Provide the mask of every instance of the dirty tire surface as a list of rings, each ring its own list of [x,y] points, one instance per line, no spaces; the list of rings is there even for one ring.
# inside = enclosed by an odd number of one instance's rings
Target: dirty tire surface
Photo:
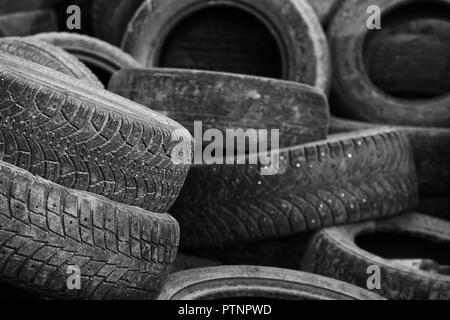
[[[426,196],[450,196],[450,129],[440,128],[431,128],[409,127],[397,127],[397,129],[407,133],[413,150],[418,176],[420,194]],[[346,120],[339,118],[331,117],[330,126],[330,133],[349,132],[362,130],[376,127],[380,125],[370,123]]]
[[[1,67],[0,87],[2,93],[0,97],[0,160],[16,165],[31,172],[68,188],[88,191],[125,204],[134,205],[156,212],[166,212],[175,200],[184,182],[189,166],[176,163],[172,158],[183,152],[189,154],[191,150],[192,138],[188,132],[177,123],[149,109],[106,91],[96,89],[85,83],[50,70],[43,73],[38,65],[11,56],[0,54]]]
[[[143,64],[149,67],[164,67],[188,69],[197,69],[255,75],[276,78],[309,84],[327,93],[330,86],[330,59],[326,37],[315,13],[306,0],[265,0],[255,1],[249,0],[227,1],[225,6],[220,2],[197,0],[180,1],[176,0],[156,2],[145,2],[141,4],[131,19],[123,37],[121,47]],[[275,64],[280,66],[275,71],[271,67]]]
[[[324,277],[286,269],[272,268],[256,266],[223,266],[184,271],[169,275],[168,279],[160,295],[158,300],[204,300],[247,298],[287,299],[304,300],[302,299],[325,300],[384,300],[382,297],[349,284]]]
[[[15,36],[26,36],[41,32],[50,32],[58,30],[57,16],[54,10],[39,10],[35,11],[20,12],[4,15],[0,15],[0,37]]]
[[[104,87],[93,73],[82,63],[75,57],[69,54],[63,50],[55,46],[29,38],[0,38],[0,52],[13,55],[50,68],[54,70],[87,82],[93,85],[94,87],[104,89]]]
[[[450,223],[442,220],[414,213],[403,215],[390,219],[368,222],[352,226],[335,227],[321,231],[312,242],[303,262],[302,270],[327,276],[351,283],[365,288],[367,284],[367,268],[371,265],[378,265],[381,270],[381,290],[377,290],[379,294],[389,299],[410,300],[425,299],[438,300],[450,300],[450,276],[437,273],[431,273],[420,270],[416,270],[374,255],[358,247],[355,242],[355,238],[359,235],[390,231],[397,233],[401,232],[416,235],[421,235],[427,239],[432,239],[438,243],[443,242],[450,243]]]
[[[271,79],[222,73],[186,70],[154,69],[132,69],[119,71],[114,74],[108,86],[108,90],[144,105],[169,117],[182,124],[194,135],[194,121],[202,121],[203,130],[217,129],[225,133],[226,129],[240,128],[245,129],[280,129],[280,146],[288,146],[325,139],[328,129],[328,105],[325,95],[314,88],[302,84]]]
[[[398,99],[387,94],[378,88],[371,80],[364,65],[363,50],[371,32],[367,27],[367,15],[366,11],[369,5],[378,5],[381,9],[381,16],[395,8],[399,10],[404,5],[411,5],[418,2],[411,0],[347,0],[340,6],[330,23],[328,30],[328,36],[331,54],[333,58],[333,87],[336,98],[336,104],[340,116],[358,120],[395,125],[430,127],[450,127],[450,98],[449,94],[430,99]],[[437,2],[443,6],[450,4],[450,0],[441,0]],[[375,34],[380,30],[374,30]]]
[[[68,189],[33,175],[26,171],[0,161],[0,279],[22,287],[58,297],[85,299],[134,299],[153,298],[157,295],[166,276],[169,272],[176,255],[179,237],[178,223],[170,215],[152,213],[136,207],[126,206],[92,194]],[[68,290],[66,282],[68,276],[66,272],[69,266],[80,267],[82,290]]]
[[[110,78],[114,72],[124,68],[139,68],[143,66],[129,55],[118,48],[108,43],[92,37],[73,33],[57,32],[51,32],[49,33],[42,33],[34,36],[35,39],[49,43],[61,48],[74,55],[96,74],[101,81],[106,86]]]
[[[410,145],[406,135],[388,127],[360,132],[331,136],[327,140],[280,150],[280,167],[276,175],[262,175],[262,165],[193,165],[180,196],[170,211],[180,224],[183,245],[187,247],[214,247],[229,244],[244,243],[293,235],[329,226],[352,223],[394,215],[417,206],[417,178]]]

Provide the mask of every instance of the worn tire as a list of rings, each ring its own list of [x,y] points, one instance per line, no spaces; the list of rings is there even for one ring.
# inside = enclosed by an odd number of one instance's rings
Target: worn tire
[[[326,26],[333,15],[337,9],[341,4],[344,0],[308,0],[308,2],[312,8],[313,8],[317,15],[320,21],[323,26]]]
[[[58,30],[58,24],[56,14],[53,10],[39,10],[35,11],[30,11],[15,13],[4,15],[0,15],[0,37],[17,36],[25,36],[43,32],[49,32]]]
[[[47,42],[63,49],[77,57],[82,62],[100,79],[102,83],[106,86],[110,78],[114,72],[124,68],[139,68],[143,66],[130,56],[118,48],[100,40],[88,36],[72,33],[58,32],[60,33],[45,33],[34,36],[35,39],[42,41]]]
[[[166,276],[169,272],[176,255],[179,237],[179,229],[176,221],[170,215],[152,213],[138,208],[115,203],[105,198],[85,192],[71,190],[32,175],[28,172],[0,161],[0,279],[4,281],[49,295],[72,298],[97,299],[151,298],[157,295]],[[67,290],[67,266],[75,266],[80,267],[82,290]]]
[[[420,194],[423,196],[450,196],[450,129],[440,128],[401,127],[396,128],[407,133],[413,150],[418,176]],[[373,128],[377,126],[376,124],[348,120],[332,117],[330,123],[330,133],[350,132]]]
[[[337,225],[390,216],[415,207],[417,203],[417,178],[410,145],[406,135],[389,128],[383,128],[356,133],[332,136],[327,140],[279,150],[280,165],[277,175],[262,175],[262,165],[249,165],[248,158],[245,165],[193,165],[190,171],[184,188],[170,212],[180,223],[182,239],[181,244],[187,247],[213,247],[230,244],[241,244],[292,235],[333,225]]]
[[[203,130],[212,129],[217,129],[225,133],[226,129],[280,129],[280,146],[288,146],[325,139],[328,129],[328,105],[325,95],[315,88],[297,83],[256,77],[203,71],[160,69],[121,70],[114,74],[108,86],[108,90],[144,105],[169,117],[182,124],[194,135],[194,121],[202,121]]]
[[[204,268],[185,271],[170,275],[160,295],[157,300],[206,300],[248,298],[284,299],[295,300],[305,299],[311,300],[385,300],[380,296],[349,284],[324,277],[286,269],[271,268],[255,266],[224,266],[220,267]]]
[[[330,84],[330,65],[327,41],[321,26],[313,10],[305,0],[226,0],[219,2],[207,0],[170,0],[158,2],[150,1],[143,2],[131,20],[122,40],[122,48],[148,67],[165,67],[189,69],[198,69],[265,76],[309,84],[327,92]],[[217,10],[217,17],[211,18],[210,14],[203,16],[214,26],[221,23],[229,24],[216,32],[204,32],[198,20],[191,17],[196,14],[205,14],[206,10]],[[242,25],[225,14],[220,6],[226,5],[235,18],[237,14],[245,14]],[[179,29],[187,33],[187,37],[205,37],[201,39],[184,39],[172,41],[172,32],[177,33]],[[255,35],[244,38],[245,31],[229,30],[238,25]],[[191,45],[187,51],[175,47],[184,41]],[[260,39],[250,45],[247,44],[263,34],[268,36],[266,42]],[[247,26],[253,20],[266,31],[255,31],[256,25]],[[261,52],[267,52],[273,48],[275,52],[266,58]],[[189,24],[189,27],[179,27],[181,22]],[[263,43],[267,43],[266,47],[255,49]],[[162,53],[168,45],[169,54]],[[234,36],[233,47],[229,42]],[[253,51],[244,50],[248,45]],[[189,18],[195,19],[192,26]],[[271,70],[279,62],[280,66]],[[182,55],[181,59],[175,55]],[[279,59],[274,57],[279,54]]]
[[[11,163],[54,182],[69,188],[89,191],[122,203],[138,206],[155,212],[166,212],[175,200],[184,182],[189,166],[178,161],[174,161],[180,153],[191,154],[192,136],[177,123],[149,109],[106,91],[93,88],[83,82],[48,69],[43,72],[40,66],[12,56],[0,54],[0,86],[1,90],[0,103],[0,160]]]
[[[337,11],[330,24],[328,32],[331,50],[334,62],[334,78],[333,85],[336,96],[340,115],[355,119],[371,122],[400,125],[450,127],[450,95],[424,100],[412,100],[393,97],[383,92],[371,81],[364,64],[364,48],[371,35],[376,34],[379,30],[371,31],[366,27],[367,15],[366,11],[369,5],[379,5],[382,15],[392,9],[400,10],[403,6],[414,5],[419,2],[412,0],[347,0]],[[444,5],[450,5],[450,0],[441,0],[437,2]]]
[[[361,235],[381,233],[387,233],[404,234],[423,238],[438,243],[446,242],[449,249],[450,239],[450,223],[434,218],[418,214],[412,213],[390,219],[368,222],[352,226],[348,226],[326,229],[318,233],[316,237],[312,242],[309,250],[302,264],[303,270],[331,277],[357,285],[361,287],[366,287],[368,277],[367,270],[369,266],[374,265],[379,266],[381,271],[381,289],[376,291],[381,295],[389,299],[435,299],[450,300],[450,276],[413,269],[397,262],[389,260],[363,250],[355,243],[355,239]],[[417,254],[418,249],[413,247],[409,250]]]
[[[82,63],[78,59],[59,48],[49,44],[28,38],[0,38],[0,52],[16,56],[50,68],[54,70],[87,82],[97,88],[105,89],[103,86],[95,75]]]
[[[387,37],[379,41],[371,50],[371,56],[367,62],[367,70],[372,80],[382,91],[394,96],[409,99],[429,99],[450,93],[450,44],[440,40],[437,36],[429,35],[422,35],[400,34]]]

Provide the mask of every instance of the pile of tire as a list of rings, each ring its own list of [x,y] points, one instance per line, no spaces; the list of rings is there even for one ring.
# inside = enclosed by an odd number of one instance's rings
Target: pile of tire
[[[450,91],[450,26],[448,0],[426,3],[409,0],[220,0],[89,0],[75,1],[83,10],[84,34],[64,32],[65,0],[25,1],[23,6],[8,0],[0,10],[0,213],[0,283],[0,292],[16,287],[19,298],[26,293],[42,298],[95,299],[212,299],[245,298],[306,299],[450,299],[450,244],[449,201],[450,185],[450,103],[447,96]],[[368,6],[380,8],[382,29],[368,29]],[[222,141],[231,131],[245,133],[246,142],[229,152],[229,141]],[[29,16],[39,10],[55,16],[36,23]],[[27,15],[20,28],[14,26],[19,15]],[[258,132],[277,132],[269,138]],[[78,276],[79,288],[70,284]]]

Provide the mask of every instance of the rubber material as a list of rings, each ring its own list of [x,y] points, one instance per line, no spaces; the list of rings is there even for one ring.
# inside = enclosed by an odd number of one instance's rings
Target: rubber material
[[[225,5],[250,14],[266,24],[277,41],[281,51],[282,69],[281,79],[309,84],[327,93],[330,85],[330,60],[327,42],[322,28],[313,10],[305,0],[226,0],[218,2],[206,0],[189,0],[185,1],[173,0],[166,1],[147,1],[141,4],[131,20],[123,37],[121,47],[146,66],[151,67],[161,67],[159,54],[171,30],[188,15],[203,10]],[[198,63],[206,61],[195,60],[195,56],[189,58],[190,69],[199,69]],[[232,70],[214,69],[221,61],[214,60],[209,66],[205,65],[206,69],[227,72]],[[233,73],[249,73],[238,66],[233,65]],[[212,41],[220,43],[219,39],[213,37]],[[207,45],[200,42],[197,46]],[[222,55],[224,50],[220,50]]]
[[[180,224],[183,247],[214,247],[237,243],[241,244],[293,235],[334,225],[351,223],[393,215],[417,206],[417,178],[410,145],[406,135],[390,128],[382,128],[362,132],[330,136],[327,140],[279,150],[280,165],[277,175],[262,175],[262,165],[250,165],[248,158],[245,165],[195,165],[191,167],[185,186],[170,212]]]
[[[195,269],[205,267],[210,267],[217,266],[221,265],[221,263],[217,261],[207,259],[198,257],[182,254],[178,253],[172,267],[171,271],[172,273],[191,269]]]
[[[341,4],[344,0],[308,0],[308,2],[314,10],[316,13],[320,21],[323,26],[326,26],[333,15],[337,9]]]
[[[399,127],[397,128],[407,133],[413,150],[418,175],[420,195],[424,196],[450,196],[450,129],[440,128]],[[351,121],[338,118],[332,117],[330,123],[330,132],[333,133],[357,131],[376,127],[378,125],[364,122]]]
[[[0,3],[0,14],[5,14],[17,12],[27,11],[31,11],[44,8],[49,8],[55,5],[63,2],[65,0],[18,0],[20,1],[14,0],[2,0]]]
[[[414,269],[397,262],[393,262],[363,250],[355,244],[355,238],[361,235],[382,232],[392,232],[411,235],[439,243],[445,242],[450,245],[450,223],[437,219],[414,213],[410,213],[390,219],[368,222],[352,226],[327,229],[319,233],[313,241],[303,263],[303,270],[339,279],[365,288],[369,276],[366,272],[369,266],[374,265],[379,266],[381,271],[381,289],[376,291],[381,295],[389,299],[429,299],[434,300],[439,299],[450,300],[450,276],[437,273]]]
[[[59,48],[52,45],[28,38],[0,38],[0,52],[13,55],[50,68],[54,70],[87,82],[94,86],[94,87],[104,89],[104,87],[93,73],[82,63],[78,59]]]
[[[367,74],[364,64],[364,59],[361,58],[365,41],[371,33],[367,26],[367,9],[369,5],[378,5],[381,9],[381,15],[395,8],[399,11],[405,5],[418,3],[413,0],[347,0],[339,9],[330,23],[328,32],[334,67],[333,73],[334,77],[333,85],[336,93],[340,115],[355,119],[378,123],[385,123],[398,125],[450,127],[450,94],[433,99],[421,100],[411,100],[394,98],[383,92],[374,85]],[[437,2],[444,5],[450,5],[450,0],[441,0]]]
[[[212,72],[185,70],[162,69],[120,70],[113,75],[107,89],[164,114],[185,126],[194,136],[194,121],[202,121],[203,130],[212,129],[217,129],[225,133],[226,129],[280,129],[280,146],[288,146],[325,139],[328,129],[328,105],[325,95],[314,88],[296,83],[264,78]]]
[[[58,30],[58,24],[56,14],[53,10],[39,10],[35,11],[30,11],[15,13],[4,15],[0,15],[0,37],[15,36],[26,36],[41,32],[49,32]],[[19,0],[14,2],[20,2]]]
[[[176,255],[179,238],[179,229],[176,221],[167,214],[158,214],[113,202],[105,198],[85,192],[71,190],[37,177],[23,170],[0,161],[0,279],[4,281],[52,296],[83,299],[133,299],[154,298],[158,293]],[[67,270],[70,265],[80,268],[81,290],[68,290],[66,282],[68,277]]]
[[[205,300],[246,298],[289,299],[301,300],[305,299],[320,300],[385,300],[381,297],[370,292],[342,282],[319,276],[286,269],[269,268],[254,266],[226,266],[222,267],[204,268],[181,272],[170,275],[160,295],[158,300]]]
[[[83,82],[48,69],[43,72],[40,66],[12,56],[0,54],[0,133],[0,160],[13,164],[61,185],[70,188],[89,191],[122,203],[139,206],[145,209],[158,212],[167,212],[177,196],[184,182],[189,166],[173,160],[181,153],[191,154],[192,136],[177,123],[149,109],[106,91],[97,89]]]
[[[46,42],[62,48],[75,56],[92,70],[102,82],[106,86],[110,78],[114,72],[124,68],[139,68],[143,66],[129,55],[120,50],[120,49],[105,42],[88,36],[72,33],[58,32],[60,33],[47,33],[36,35],[34,38],[38,40]]]

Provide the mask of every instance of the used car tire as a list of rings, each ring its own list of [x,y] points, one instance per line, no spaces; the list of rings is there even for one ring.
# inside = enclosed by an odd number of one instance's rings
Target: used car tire
[[[49,44],[28,38],[14,38],[0,38],[0,52],[16,56],[50,68],[54,70],[87,82],[94,86],[94,87],[104,89],[104,87],[95,75],[82,63],[74,56],[59,48]]]
[[[381,9],[381,14],[383,18],[383,28],[386,27],[387,14],[400,13],[404,10],[409,10],[410,6],[425,6],[429,3],[423,3],[413,0],[348,0],[341,5],[330,23],[328,31],[331,51],[333,57],[334,75],[333,87],[335,92],[339,115],[364,121],[397,125],[446,127],[450,126],[450,94],[426,100],[418,99],[401,99],[388,95],[373,84],[367,72],[364,62],[365,49],[370,41],[368,40],[380,30],[371,31],[367,26],[367,8],[371,5],[378,5]],[[448,11],[449,0],[438,0],[433,4]]]
[[[415,242],[414,238],[422,238],[444,246],[436,255],[450,265],[448,251],[450,247],[450,223],[439,219],[414,213],[410,213],[393,218],[363,223],[356,225],[331,228],[321,231],[311,243],[310,249],[305,256],[302,266],[302,270],[316,273],[352,283],[361,287],[366,287],[369,276],[367,272],[369,266],[378,266],[380,270],[380,285],[379,294],[389,299],[435,299],[450,300],[450,274],[440,274],[438,269],[430,271],[413,268],[403,263],[398,259],[397,255],[404,256],[400,259],[421,258],[433,252],[429,247],[420,248]],[[371,253],[360,247],[364,242],[366,247],[369,243],[361,238],[366,235],[381,235],[387,235],[384,246],[380,246],[381,238],[373,238],[371,248],[377,248],[378,253]],[[408,236],[410,248],[406,250],[395,241],[392,236]],[[385,248],[394,249],[392,253]]]
[[[413,150],[418,175],[420,195],[426,196],[446,196],[450,195],[450,129],[442,128],[399,127],[396,128],[407,133]],[[370,123],[347,120],[335,117],[331,117],[330,124],[330,133],[350,132],[373,128],[379,125]]]
[[[118,48],[105,42],[95,38],[74,33],[54,32],[52,33],[44,33],[34,36],[35,39],[49,43],[65,50],[76,57],[88,67],[100,80],[106,86],[108,83],[109,79],[115,71],[125,68],[139,68],[143,66],[129,55],[122,51]]]
[[[330,66],[328,46],[323,30],[313,10],[305,0],[226,0],[218,2],[207,0],[168,0],[155,3],[151,0],[142,3],[130,21],[122,40],[122,48],[147,67],[163,67],[206,70],[246,74],[276,78],[309,84],[327,92],[330,84]]]
[[[181,245],[188,247],[217,247],[230,244],[241,244],[293,235],[333,225],[337,225],[390,216],[415,207],[417,203],[417,178],[410,145],[406,135],[393,129],[383,128],[361,132],[330,136],[328,140],[277,150],[279,154],[280,164],[277,171],[271,171],[272,175],[263,175],[263,166],[250,164],[250,159],[246,159],[245,164],[234,164],[193,165],[180,195],[170,212],[180,222],[181,234]]]
[[[181,125],[147,108],[104,90],[94,88],[90,85],[57,72],[48,69],[43,72],[40,66],[22,59],[0,53],[0,86],[1,90],[0,103],[0,160],[10,163],[69,188],[93,192],[119,202],[158,212],[166,212],[175,200],[184,182],[189,166],[175,159],[180,154],[191,154],[192,137]]]
[[[0,37],[17,36],[26,36],[42,32],[49,32],[58,30],[58,24],[56,14],[53,10],[39,10],[35,11],[30,11],[14,13],[4,15],[0,15]],[[19,0],[14,2],[20,2]]]
[[[309,3],[316,13],[322,25],[325,26],[327,25],[330,19],[337,9],[339,5],[344,1],[342,0],[308,0],[308,4]]]
[[[0,280],[49,296],[84,299],[133,299],[156,298],[175,258],[179,239],[179,228],[177,223],[170,215],[153,213],[142,209],[113,202],[105,198],[81,191],[71,190],[33,175],[26,171],[6,163],[0,161]],[[68,267],[79,267],[81,279],[81,290],[71,290],[67,287]]]
[[[280,146],[288,146],[325,139],[328,129],[328,104],[325,95],[315,88],[302,84],[265,78],[204,71],[163,69],[125,69],[115,73],[108,86],[108,90],[146,106],[171,118],[184,126],[194,135],[194,121],[201,121],[204,130],[213,128],[225,133],[226,129],[280,129]]]
[[[163,288],[158,300],[209,300],[224,299],[253,298],[301,300],[305,299],[320,300],[385,300],[378,295],[349,284],[324,277],[286,269],[271,268],[255,266],[223,266],[190,270],[171,274]]]

